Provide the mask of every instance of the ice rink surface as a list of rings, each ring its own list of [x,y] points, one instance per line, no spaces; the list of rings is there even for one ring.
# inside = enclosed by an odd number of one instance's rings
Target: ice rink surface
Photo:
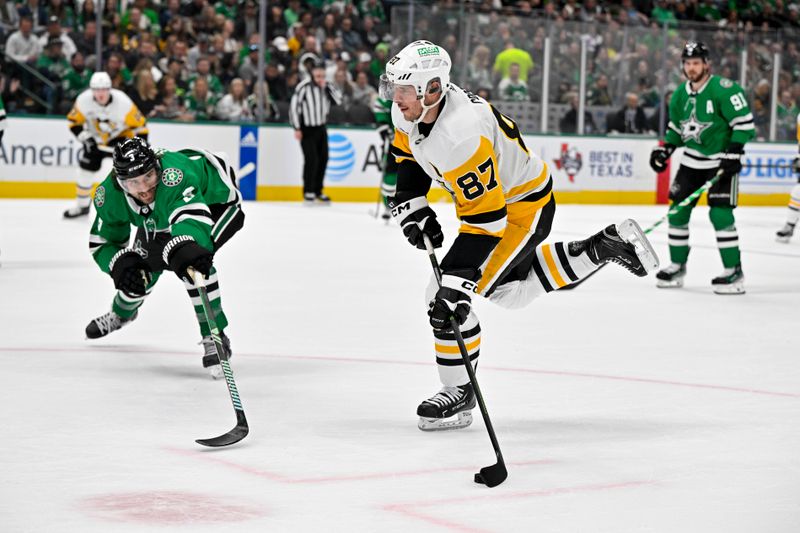
[[[234,353],[232,365],[251,428],[250,437],[228,449],[204,449],[193,441],[222,434],[235,424],[225,382],[212,382],[200,365],[202,348],[191,305],[180,281],[166,273],[132,325],[96,342],[83,339],[88,320],[107,311],[114,291],[109,277],[99,271],[88,253],[88,221],[61,221],[66,201],[4,201],[0,202],[0,347],[3,381],[0,391],[0,532],[258,531],[425,532],[800,532],[800,368],[796,334],[800,320],[800,238],[785,246],[773,241],[786,213],[779,208],[739,208],[737,214],[747,291],[745,296],[716,296],[709,281],[722,270],[706,208],[694,211],[687,287],[681,290],[657,290],[652,276],[640,280],[613,264],[576,290],[548,294],[521,311],[507,311],[481,299],[474,304],[484,327],[479,377],[510,472],[507,482],[493,490],[473,483],[473,472],[495,461],[479,411],[467,430],[429,434],[416,429],[416,406],[439,389],[423,293],[431,271],[425,254],[408,246],[399,229],[369,218],[367,204],[337,204],[324,209],[289,203],[246,204],[246,226],[216,258]],[[663,206],[565,206],[559,206],[550,241],[580,239],[630,215],[646,227],[667,212]],[[437,206],[449,242],[458,230],[451,205]],[[651,236],[663,263],[668,261],[665,229]]]

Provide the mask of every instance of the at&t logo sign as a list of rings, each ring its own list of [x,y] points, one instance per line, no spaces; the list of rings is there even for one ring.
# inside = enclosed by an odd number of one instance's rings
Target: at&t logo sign
[[[352,143],[345,135],[338,133],[333,133],[328,137],[329,149],[329,158],[325,176],[326,180],[333,182],[343,181],[347,176],[351,174],[356,162],[356,154],[355,149]]]

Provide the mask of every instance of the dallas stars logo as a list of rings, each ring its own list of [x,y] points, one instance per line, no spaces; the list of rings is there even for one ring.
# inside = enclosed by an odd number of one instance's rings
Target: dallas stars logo
[[[167,168],[162,172],[161,179],[164,184],[169,187],[172,187],[180,184],[183,178],[183,174],[181,170],[176,168]]]
[[[709,122],[702,122],[697,119],[695,109],[693,109],[688,119],[680,121],[681,136],[684,142],[689,140],[693,140],[698,144],[702,144],[701,137],[703,131],[710,127],[713,123]]]

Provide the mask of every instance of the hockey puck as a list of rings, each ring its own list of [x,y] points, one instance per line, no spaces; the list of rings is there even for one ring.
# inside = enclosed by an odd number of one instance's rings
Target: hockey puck
[[[486,484],[484,479],[481,473],[476,473],[474,477],[474,482],[480,484]]]

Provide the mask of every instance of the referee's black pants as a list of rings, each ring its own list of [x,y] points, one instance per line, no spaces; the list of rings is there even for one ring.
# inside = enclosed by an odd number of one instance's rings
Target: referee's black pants
[[[304,186],[304,194],[311,193],[315,195],[322,195],[323,182],[328,160],[328,138],[326,126],[316,126],[314,127],[302,127],[301,130],[302,135],[301,146],[304,156],[303,180]]]

